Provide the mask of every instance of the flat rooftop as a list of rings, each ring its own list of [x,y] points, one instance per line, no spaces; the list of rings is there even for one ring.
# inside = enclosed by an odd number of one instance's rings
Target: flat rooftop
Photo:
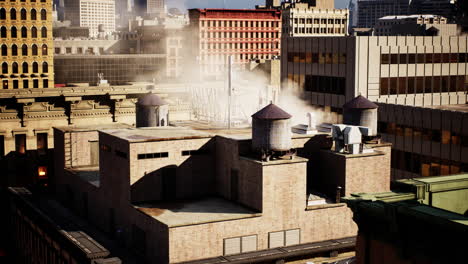
[[[215,198],[205,198],[197,200],[170,202],[146,202],[134,204],[134,207],[141,212],[150,216],[169,227],[177,227],[223,221],[225,221],[260,216],[261,214],[240,205],[221,198],[213,197]]]
[[[129,142],[131,143],[144,142],[159,141],[180,140],[187,139],[210,138],[217,136],[220,136],[237,140],[250,140],[252,137],[252,131],[251,127],[234,128],[230,129],[206,123],[207,122],[188,121],[171,123],[176,126],[160,127],[137,128],[131,127],[103,129],[99,130],[104,133],[109,134]],[[331,134],[328,132],[318,132],[314,134],[302,134],[292,133],[292,138],[309,138],[321,134]]]
[[[195,130],[189,128],[183,127],[173,127],[169,126],[167,127],[161,127],[139,128],[110,129],[104,129],[100,131],[103,133],[109,134],[131,143],[144,142],[158,141],[179,140],[187,139],[210,138],[216,135],[207,132]]]
[[[92,125],[86,126],[75,126],[57,127],[53,127],[56,129],[63,132],[80,132],[95,131],[100,130],[115,129],[119,129],[132,128],[133,126],[127,124],[121,123],[113,123],[111,124]]]
[[[86,166],[80,167],[66,168],[66,170],[76,175],[82,179],[88,182],[96,187],[99,187],[100,185],[99,167],[97,165],[95,166]]]

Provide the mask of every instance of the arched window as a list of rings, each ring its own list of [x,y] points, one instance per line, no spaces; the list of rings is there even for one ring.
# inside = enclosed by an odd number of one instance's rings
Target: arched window
[[[44,73],[48,73],[48,63],[47,62],[43,62],[42,65],[42,72]]]
[[[7,36],[7,31],[6,27],[2,26],[0,30],[0,34],[1,38],[6,38]]]
[[[1,55],[3,56],[7,56],[7,47],[4,43],[1,47]]]
[[[41,9],[40,16],[41,16],[41,20],[47,20],[47,13],[45,9]]]
[[[46,27],[42,27],[41,30],[41,36],[42,38],[46,38],[47,36],[47,28]]]
[[[27,62],[23,62],[22,67],[22,73],[28,73],[29,69],[28,64]]]
[[[16,44],[13,44],[11,48],[12,52],[11,50],[12,56],[17,56],[18,54],[18,48]]]
[[[6,18],[6,9],[4,8],[0,8],[0,18],[1,20],[5,20]]]
[[[27,18],[27,13],[26,9],[22,8],[20,12],[20,16],[21,20],[26,20]]]
[[[2,74],[7,74],[8,72],[8,64],[5,62],[3,62],[2,65]]]
[[[27,28],[23,26],[21,29],[21,37],[23,38],[27,38]]]
[[[12,73],[18,73],[18,63],[14,62],[12,65]]]
[[[12,8],[10,11],[10,19],[12,20],[16,20],[16,9]]]
[[[31,30],[31,37],[33,38],[37,38],[37,28],[36,27],[32,27]]]
[[[13,38],[17,38],[17,29],[14,25],[11,29],[11,37]]]
[[[22,47],[22,54],[23,56],[27,56],[28,54],[28,49],[26,44],[23,44]]]
[[[38,63],[37,62],[33,62],[32,67],[32,72],[34,73],[38,73]]]
[[[36,20],[37,18],[37,11],[34,9],[32,9],[31,12],[31,20]]]
[[[48,55],[48,51],[47,46],[48,45],[44,44],[42,46],[42,55]]]
[[[33,56],[37,56],[38,54],[38,48],[36,44],[33,44],[32,47],[32,54]]]

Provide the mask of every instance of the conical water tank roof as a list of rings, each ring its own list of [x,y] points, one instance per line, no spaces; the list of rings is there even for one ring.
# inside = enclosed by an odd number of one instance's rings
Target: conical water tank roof
[[[378,108],[378,105],[370,101],[366,98],[363,96],[359,95],[346,103],[343,105],[343,108],[348,109],[373,109]]]
[[[272,103],[271,103],[265,107],[254,114],[252,116],[253,118],[260,119],[267,119],[271,120],[284,119],[288,119],[292,117],[291,115]]]
[[[166,102],[157,95],[153,93],[149,93],[138,99],[137,104],[138,104],[142,106],[156,106],[167,105],[168,103]]]

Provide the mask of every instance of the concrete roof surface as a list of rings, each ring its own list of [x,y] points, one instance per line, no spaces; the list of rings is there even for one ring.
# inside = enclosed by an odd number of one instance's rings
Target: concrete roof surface
[[[260,214],[240,205],[221,198],[203,198],[205,199],[171,202],[151,202],[134,204],[134,207],[169,227],[175,227],[222,221],[238,219],[259,216]]]
[[[216,136],[206,132],[183,127],[172,127],[161,127],[139,128],[113,129],[100,130],[100,132],[112,135],[119,138],[132,143],[143,142],[158,141],[162,141],[184,139],[189,139],[208,138]]]

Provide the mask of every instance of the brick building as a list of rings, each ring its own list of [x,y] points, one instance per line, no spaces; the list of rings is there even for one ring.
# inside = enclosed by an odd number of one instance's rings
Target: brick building
[[[276,56],[280,55],[281,23],[281,11],[264,9],[244,9],[240,10],[230,9],[189,9],[190,22],[189,27],[193,35],[190,37],[192,65],[199,65],[201,76],[213,76],[225,74],[227,63],[227,56],[232,55],[235,63],[239,69],[245,69],[250,59],[254,58],[261,59],[270,59]]]
[[[337,197],[363,191],[388,191],[390,183],[390,144],[374,144],[368,146],[374,151],[366,154],[348,154],[331,151],[330,133],[304,134],[291,134],[291,147],[297,150],[298,155],[293,158],[262,160],[252,153],[251,129],[208,129],[195,123],[189,123],[184,126],[143,128],[109,129],[100,130],[92,127],[77,129],[55,128],[56,178],[53,184],[60,200],[79,211],[86,211],[92,222],[112,235],[118,230],[130,248],[150,263],[176,263],[203,259],[200,263],[220,263],[226,259],[239,263],[249,263],[253,260],[279,260],[335,250],[352,240],[356,230],[349,211]],[[83,200],[86,195],[86,200],[93,201],[93,206],[85,206]],[[269,112],[264,115],[273,118],[276,112]],[[100,159],[91,159],[98,153]]]

